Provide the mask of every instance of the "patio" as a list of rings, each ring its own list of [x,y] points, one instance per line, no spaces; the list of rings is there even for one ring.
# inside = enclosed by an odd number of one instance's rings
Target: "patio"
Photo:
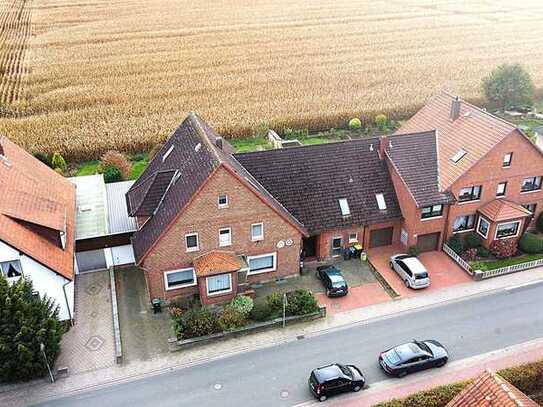
[[[391,246],[380,247],[368,250],[368,258],[370,262],[377,270],[394,290],[402,297],[412,297],[418,294],[441,289],[459,284],[473,282],[472,278],[442,251],[434,251],[424,252],[419,255],[419,258],[426,268],[430,276],[431,283],[430,287],[418,291],[406,287],[395,271],[390,268],[389,263],[390,256],[401,253],[405,253],[405,249],[400,246]]]

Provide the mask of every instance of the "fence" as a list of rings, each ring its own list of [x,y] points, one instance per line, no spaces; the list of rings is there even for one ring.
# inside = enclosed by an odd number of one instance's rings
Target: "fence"
[[[502,275],[508,274],[521,271],[532,268],[538,267],[543,265],[543,259],[539,259],[532,261],[528,262],[509,266],[487,271],[476,270],[474,274],[476,280],[481,280]]]
[[[464,260],[456,253],[446,244],[443,244],[443,251],[448,254],[451,258],[471,276],[475,275],[470,265]]]

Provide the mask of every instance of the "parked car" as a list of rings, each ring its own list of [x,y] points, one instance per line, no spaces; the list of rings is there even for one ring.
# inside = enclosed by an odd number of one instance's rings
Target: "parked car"
[[[348,291],[348,286],[340,270],[335,267],[331,265],[326,265],[317,267],[316,275],[321,281],[326,289],[327,296],[332,297],[342,296],[347,295]]]
[[[415,340],[405,344],[399,345],[381,353],[379,357],[379,363],[383,370],[389,375],[397,377],[402,377],[410,373],[434,367],[442,367],[447,363],[449,356],[447,351],[437,340],[428,340],[420,341]]]
[[[406,287],[416,289],[425,288],[430,285],[430,279],[427,270],[417,257],[406,254],[398,254],[390,257],[390,266],[400,277],[403,280]]]
[[[336,363],[316,368],[311,373],[308,382],[310,390],[315,397],[321,401],[325,401],[329,396],[350,391],[358,392],[365,386],[365,378],[361,371],[354,365],[344,365]]]

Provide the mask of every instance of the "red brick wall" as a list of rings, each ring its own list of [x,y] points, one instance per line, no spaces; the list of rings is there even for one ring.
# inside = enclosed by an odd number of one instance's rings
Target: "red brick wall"
[[[194,258],[213,249],[232,250],[239,254],[254,255],[277,252],[277,271],[248,276],[248,282],[266,281],[297,274],[299,270],[299,256],[301,245],[301,233],[266,204],[246,186],[224,168],[220,167],[167,232],[162,237],[144,260],[143,267],[147,274],[150,296],[170,299],[177,296],[199,292],[197,287],[165,291],[163,272],[191,266]],[[199,234],[199,251],[186,253],[185,234],[194,232]],[[250,224],[264,222],[264,241],[251,242]],[[219,229],[225,227],[231,227],[232,245],[227,247],[218,247]],[[227,193],[229,201],[228,208],[219,209],[217,201],[218,195]],[[277,242],[290,239],[293,241],[292,245],[277,249]]]
[[[451,207],[447,228],[447,236],[451,236],[455,217],[476,213],[476,210],[496,198],[496,191],[498,183],[506,181],[507,185],[505,199],[520,204],[537,203],[535,218],[543,211],[543,191],[520,193],[521,184],[523,179],[530,176],[543,176],[543,155],[537,151],[533,145],[521,135],[515,132],[505,138],[482,159],[450,186],[453,193],[457,198],[461,188],[473,185],[482,185],[481,199],[475,202],[457,203]],[[510,152],[514,152],[511,166],[507,168],[502,168],[503,156]],[[490,232],[494,235],[493,228]]]

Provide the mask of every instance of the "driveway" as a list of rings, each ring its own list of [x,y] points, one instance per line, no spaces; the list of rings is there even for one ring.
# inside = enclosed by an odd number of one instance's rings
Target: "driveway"
[[[148,294],[146,290],[145,278],[142,270],[136,267],[116,268],[115,273],[117,289],[117,296],[123,353],[123,363],[128,363],[138,360],[148,360],[168,351],[168,339],[174,336],[171,326],[171,320],[167,308],[163,308],[163,312],[154,314],[151,308]]]
[[[421,293],[437,290],[455,285],[473,282],[472,278],[442,251],[435,251],[420,253],[419,258],[428,270],[431,281],[430,287],[420,290],[414,290],[406,287],[395,271],[390,268],[389,263],[389,259],[392,255],[406,252],[399,246],[386,246],[368,250],[368,258],[371,263],[395,291],[402,297],[411,297]]]

